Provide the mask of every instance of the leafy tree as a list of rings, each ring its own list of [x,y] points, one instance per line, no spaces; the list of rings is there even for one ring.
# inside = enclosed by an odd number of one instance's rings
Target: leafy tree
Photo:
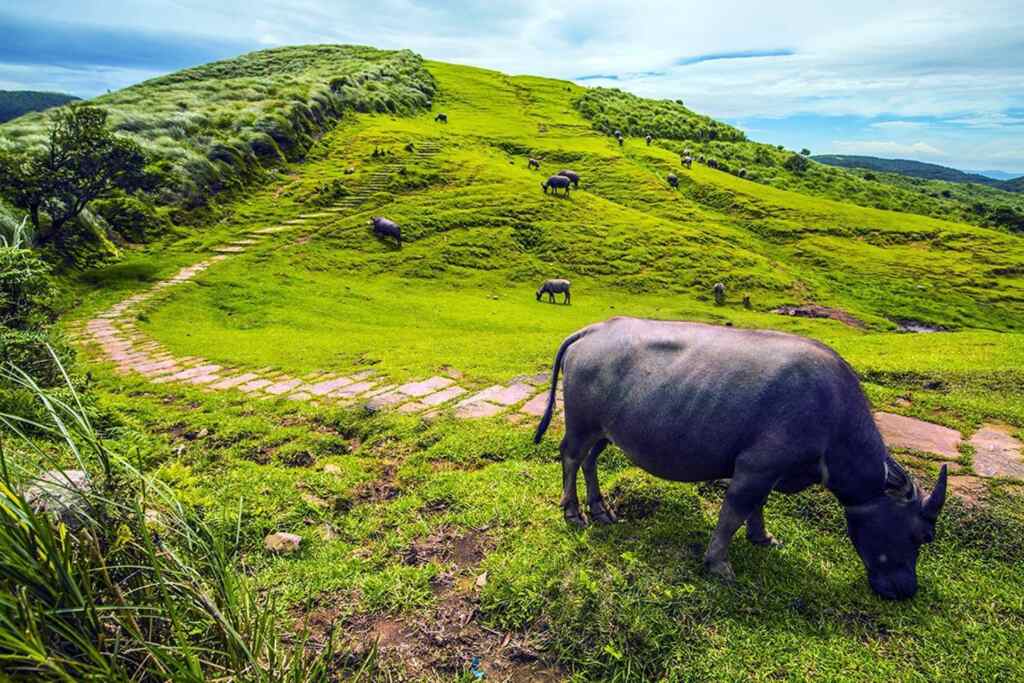
[[[807,148],[803,148],[800,153],[801,155],[805,156],[809,156],[811,155],[811,151]]]
[[[108,128],[106,111],[87,105],[78,105],[55,111],[45,147],[40,151],[8,152],[0,155],[0,192],[9,198],[15,205],[28,211],[33,225],[37,246],[61,237],[66,224],[78,217],[91,201],[114,196],[119,191],[133,192],[143,180],[144,157],[140,147],[132,141],[112,134]],[[50,218],[48,230],[42,230],[41,213]]]
[[[806,157],[798,154],[792,154],[784,163],[785,168],[790,171],[796,173],[802,173],[807,170],[809,163]]]

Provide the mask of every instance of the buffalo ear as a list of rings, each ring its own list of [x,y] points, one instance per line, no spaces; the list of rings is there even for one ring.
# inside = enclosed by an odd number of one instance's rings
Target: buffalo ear
[[[937,519],[945,502],[947,487],[947,465],[943,464],[941,468],[937,483],[932,491],[924,501],[922,505],[921,514],[926,520],[934,523]]]

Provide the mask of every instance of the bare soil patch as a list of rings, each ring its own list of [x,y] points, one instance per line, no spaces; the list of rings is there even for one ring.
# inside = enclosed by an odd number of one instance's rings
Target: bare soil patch
[[[812,318],[824,318],[836,320],[842,323],[862,330],[867,327],[865,323],[852,315],[842,310],[813,304],[804,304],[802,305],[787,305],[776,308],[772,312],[783,315]]]

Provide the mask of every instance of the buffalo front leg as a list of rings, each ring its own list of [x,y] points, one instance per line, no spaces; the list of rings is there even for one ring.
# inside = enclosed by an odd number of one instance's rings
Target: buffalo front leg
[[[570,305],[571,298],[570,293],[567,289],[564,294],[564,304],[568,305],[569,303]]]
[[[728,547],[735,533],[755,512],[760,510],[771,490],[772,480],[744,472],[741,468],[742,454],[737,461],[737,470],[727,491],[715,530],[704,558],[704,567],[712,574],[729,582],[736,579],[728,559]]]
[[[755,545],[770,546],[780,546],[781,542],[776,539],[766,531],[762,507],[754,511],[748,518],[746,522],[746,532],[748,541]]]
[[[610,442],[602,437],[593,446],[582,464],[587,493],[587,505],[591,520],[599,524],[611,524],[617,521],[615,514],[607,505],[600,491],[597,470],[597,459]]]
[[[551,290],[547,292],[549,300],[549,303],[554,303],[555,301],[554,293]]]

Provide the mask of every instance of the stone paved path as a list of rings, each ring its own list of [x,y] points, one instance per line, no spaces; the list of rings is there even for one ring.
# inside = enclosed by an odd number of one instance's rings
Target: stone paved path
[[[104,358],[115,363],[117,372],[140,374],[155,383],[191,385],[218,392],[233,391],[259,401],[272,398],[363,406],[369,411],[390,410],[433,417],[448,409],[459,420],[503,415],[513,423],[541,417],[547,405],[549,375],[521,376],[506,384],[474,390],[462,373],[447,365],[438,375],[399,385],[389,384],[372,370],[332,369],[295,376],[270,368],[256,369],[222,365],[197,356],[174,356],[164,346],[140,333],[135,322],[141,306],[154,304],[217,263],[246,252],[271,236],[314,227],[318,220],[353,212],[386,187],[388,176],[403,166],[392,163],[373,172],[365,185],[333,206],[302,215],[276,226],[257,229],[212,250],[215,254],[116,304],[84,324],[74,335],[84,342],[97,345]],[[961,433],[939,425],[891,413],[877,412],[874,417],[888,446],[922,452],[953,463],[960,458]],[[974,469],[979,476],[1024,480],[1024,445],[1014,437],[1012,427],[985,424],[968,442],[975,448]],[[440,151],[437,142],[419,142],[413,156],[424,159]],[[973,477],[959,477],[953,488],[968,485]],[[556,400],[556,415],[563,410],[560,390]]]

